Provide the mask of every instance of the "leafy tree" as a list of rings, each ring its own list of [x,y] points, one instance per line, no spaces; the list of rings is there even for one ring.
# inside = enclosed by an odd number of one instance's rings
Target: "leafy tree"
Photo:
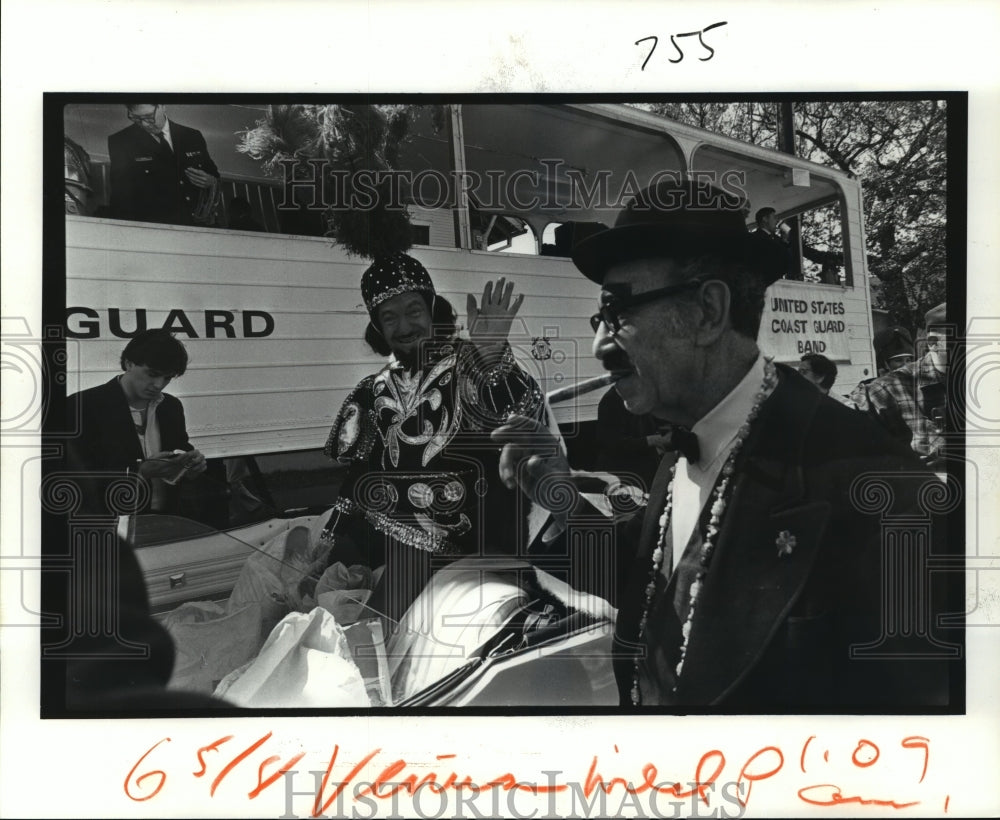
[[[888,310],[894,322],[913,328],[923,325],[923,313],[944,300],[947,269],[945,247],[946,174],[947,168],[946,137],[947,114],[945,102],[932,100],[847,101],[794,103],[793,114],[796,156],[833,167],[860,179],[863,187],[868,269],[875,279],[872,283],[873,306]],[[655,113],[769,148],[777,148],[778,104],[760,102],[738,103],[686,102],[643,105]],[[813,265],[806,278],[819,279],[817,271],[843,267],[838,221],[822,211],[807,215],[802,224],[803,256]]]

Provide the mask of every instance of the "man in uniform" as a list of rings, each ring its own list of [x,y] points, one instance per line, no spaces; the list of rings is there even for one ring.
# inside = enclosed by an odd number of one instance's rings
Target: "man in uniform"
[[[194,225],[209,220],[205,214],[195,214],[199,207],[212,198],[219,179],[219,171],[209,154],[205,140],[200,132],[168,119],[166,106],[158,104],[131,104],[126,106],[130,126],[111,135],[108,140],[110,163],[110,210],[112,218],[182,225]]]

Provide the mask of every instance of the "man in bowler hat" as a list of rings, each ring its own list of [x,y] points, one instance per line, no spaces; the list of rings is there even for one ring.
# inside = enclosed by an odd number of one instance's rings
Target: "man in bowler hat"
[[[918,512],[915,496],[926,483],[937,481],[908,450],[862,415],[825,396],[794,370],[764,358],[756,342],[766,287],[784,272],[783,261],[745,232],[739,197],[702,182],[666,180],[645,190],[621,211],[613,228],[590,237],[573,248],[574,264],[600,288],[599,312],[593,317],[593,353],[618,379],[615,386],[630,413],[648,413],[690,433],[673,437],[682,452],[666,454],[658,469],[645,509],[617,524],[615,545],[618,576],[615,670],[623,706],[751,712],[904,709],[949,704],[947,649],[925,628],[947,603],[922,577],[888,577],[898,565],[882,538],[882,519],[857,496],[866,474],[876,474],[891,496],[891,514]],[[581,482],[549,435],[536,423],[517,418],[492,435],[504,447],[500,463],[501,479],[539,501],[538,487],[561,479],[569,492]],[[906,614],[918,628],[898,636],[886,586],[912,584],[925,592]],[[580,500],[577,507],[553,516],[549,534],[586,526]],[[932,541],[937,549],[945,533],[934,519]]]

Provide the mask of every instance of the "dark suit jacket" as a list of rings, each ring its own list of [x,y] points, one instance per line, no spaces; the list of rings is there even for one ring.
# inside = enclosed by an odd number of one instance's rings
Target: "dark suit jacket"
[[[801,274],[798,268],[797,260],[789,244],[784,241],[778,234],[771,234],[757,227],[750,235],[756,244],[758,253],[777,271],[781,272],[782,277],[792,279],[802,279]]]
[[[727,711],[762,712],[911,709],[947,705],[949,660],[953,650],[924,633],[934,614],[949,608],[942,590],[931,590],[926,569],[919,561],[921,550],[946,551],[944,521],[919,509],[917,497],[926,500],[941,484],[907,449],[891,439],[865,416],[823,395],[791,369],[779,365],[779,385],[764,405],[738,460],[737,477],[696,606],[682,675],[674,677],[696,554],[685,555],[667,583],[660,574],[648,620],[644,678],[658,691],[657,699],[669,707],[716,707]],[[615,642],[617,676],[623,705],[630,704],[638,630],[673,457],[667,456],[657,475],[646,510],[620,529],[618,543],[624,559]],[[887,516],[918,513],[904,528],[928,529],[911,542],[890,536],[894,520],[864,509],[885,502]],[[913,588],[917,604],[903,601],[883,588],[883,571],[887,579]],[[863,491],[853,482],[865,473],[880,473],[880,489]],[[779,555],[777,541],[783,531],[796,539],[791,555]],[[937,655],[920,659],[876,656],[901,649],[911,654]],[[865,657],[851,657],[851,645],[874,644]],[[911,635],[898,636],[901,623]]]
[[[195,224],[191,214],[198,204],[201,189],[191,183],[184,172],[185,168],[198,168],[218,178],[219,172],[209,154],[203,135],[198,131],[170,120],[170,129],[173,146],[172,154],[138,124],[133,124],[108,138],[111,189],[110,208],[113,218],[176,224]]]
[[[72,471],[83,473],[104,473],[80,479],[83,496],[83,511],[91,514],[118,513],[106,503],[106,492],[111,483],[134,471],[143,456],[126,397],[116,377],[105,383],[70,396],[67,401],[69,429],[76,430],[77,434],[69,443],[67,449],[67,464]],[[163,450],[193,450],[187,435],[182,404],[176,397],[165,393],[155,412]],[[168,487],[168,497],[177,488]]]

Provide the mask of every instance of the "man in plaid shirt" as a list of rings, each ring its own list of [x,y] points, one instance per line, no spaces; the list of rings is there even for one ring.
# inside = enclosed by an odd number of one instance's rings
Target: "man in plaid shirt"
[[[932,467],[940,458],[943,439],[946,398],[945,378],[947,369],[947,359],[944,340],[941,334],[934,331],[945,322],[945,303],[929,310],[925,316],[927,332],[927,352],[919,358],[868,383],[865,391],[858,391],[852,397],[860,410],[868,411],[894,436],[904,441]]]

